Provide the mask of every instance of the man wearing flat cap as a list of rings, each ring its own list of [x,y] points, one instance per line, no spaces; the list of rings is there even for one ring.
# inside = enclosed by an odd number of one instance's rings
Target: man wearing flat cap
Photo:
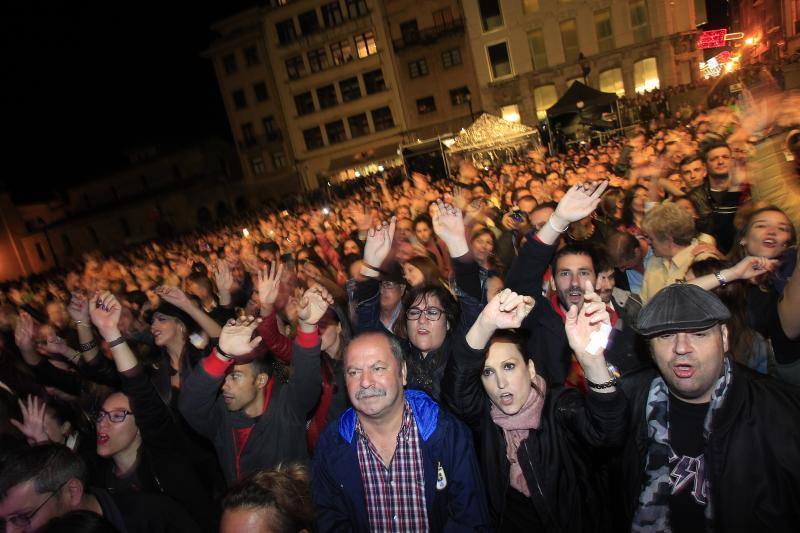
[[[621,386],[631,402],[629,436],[621,458],[613,499],[622,505],[615,514],[620,521],[619,530],[642,531],[767,531],[771,533],[800,530],[800,389],[741,367],[728,356],[728,310],[717,296],[694,285],[674,284],[661,289],[642,310],[635,329],[647,339],[656,367],[622,379]]]

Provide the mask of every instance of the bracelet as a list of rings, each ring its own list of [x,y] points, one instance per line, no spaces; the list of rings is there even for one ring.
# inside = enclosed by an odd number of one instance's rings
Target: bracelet
[[[74,320],[73,323],[74,327],[83,327],[92,329],[91,328],[91,324],[86,323],[80,320]]]
[[[362,261],[364,266],[372,270],[381,274],[385,274],[385,272],[379,268],[378,268],[367,263],[365,262],[367,261]]]
[[[565,228],[561,229],[560,229],[556,227],[555,226],[552,221],[552,215],[548,220],[548,225],[555,231],[559,233],[564,233],[569,227],[569,223]]]
[[[108,347],[109,349],[117,346],[126,342],[125,338],[121,335],[120,337],[112,341],[108,342]]]
[[[717,271],[713,273],[721,287],[725,286],[729,283],[728,282],[722,274],[721,271]]]
[[[97,347],[97,343],[95,339],[91,339],[89,342],[85,343],[80,343],[79,346],[79,352],[81,353],[85,353]]]
[[[216,353],[223,358],[228,361],[232,359],[233,359],[233,357],[224,352],[218,344],[216,347]]]
[[[587,379],[586,382],[588,387],[595,390],[601,390],[610,388],[615,386],[619,383],[619,379],[616,377],[612,377],[609,381],[602,383],[595,383]]]

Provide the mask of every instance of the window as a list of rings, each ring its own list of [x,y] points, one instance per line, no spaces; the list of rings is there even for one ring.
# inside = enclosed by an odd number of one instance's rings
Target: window
[[[613,68],[600,72],[599,77],[599,89],[604,92],[615,93],[621,97],[625,95],[625,91],[621,68]]]
[[[595,11],[594,15],[594,19],[598,44],[598,50],[601,52],[606,52],[614,49],[614,40],[610,8]]]
[[[548,67],[548,63],[545,43],[542,29],[537,29],[528,32],[528,39],[532,61],[534,71],[544,69]]]
[[[515,104],[501,107],[502,118],[507,121],[511,122],[520,123],[521,119],[519,111],[519,106]]]
[[[365,0],[345,0],[346,9],[349,17],[351,19],[366,15],[368,11]]]
[[[363,74],[364,85],[367,94],[372,94],[386,90],[386,86],[381,68],[376,70],[370,71]]]
[[[232,96],[236,110],[244,109],[247,105],[246,97],[243,90],[239,89],[232,92]]]
[[[321,6],[321,11],[323,22],[326,27],[333,27],[343,22],[343,16],[341,11],[339,1],[333,1],[325,4]]]
[[[660,88],[660,83],[658,75],[657,61],[655,57],[649,57],[634,63],[634,85],[636,94],[654,90]]]
[[[311,72],[318,72],[328,67],[328,60],[325,48],[319,48],[319,49],[308,52],[308,59]]]
[[[576,24],[576,19],[572,18],[559,22],[559,27],[561,34],[563,48],[564,52],[565,62],[570,63],[574,63],[578,60],[578,56],[580,52],[579,48]]]
[[[303,135],[305,143],[307,150],[312,150],[320,148],[324,146],[324,143],[321,130],[318,126],[304,130],[303,131]]]
[[[312,96],[310,92],[306,92],[294,96],[295,103],[298,115],[301,116],[312,113],[316,110],[315,109],[314,104]]]
[[[273,165],[275,169],[280,169],[284,168],[288,166],[288,161],[283,151],[280,152],[276,152],[272,154]]]
[[[337,105],[338,103],[335,87],[333,84],[331,84],[316,89],[317,95],[317,99],[319,103],[320,109],[326,109]]]
[[[409,63],[409,75],[411,79],[416,78],[427,75],[429,72],[426,61],[424,58]]]
[[[339,82],[340,90],[343,102],[347,102],[355,100],[361,97],[361,90],[358,82],[358,78],[352,77]]]
[[[268,94],[266,84],[263,82],[258,82],[253,85],[253,88],[255,95],[257,101],[260,102],[264,101],[268,99]]]
[[[377,53],[376,41],[373,32],[367,32],[363,34],[359,34],[354,37],[356,48],[358,58],[364,58]]]
[[[308,35],[314,33],[320,29],[320,25],[317,16],[316,10],[309,10],[298,15],[298,20],[302,36],[303,35]]]
[[[503,26],[503,19],[500,9],[499,0],[479,0],[478,5],[480,13],[482,28],[484,32],[487,32],[500,27]]]
[[[289,79],[297,79],[301,77],[306,74],[306,70],[304,62],[302,56],[297,56],[289,57],[285,62],[287,72]]]
[[[367,116],[364,112],[360,114],[348,117],[348,122],[350,130],[351,138],[355,138],[370,134]]]
[[[237,65],[235,56],[233,54],[230,54],[223,56],[222,61],[223,67],[226,73],[227,74],[231,74],[237,71]]]
[[[402,39],[405,43],[415,43],[419,41],[419,32],[417,20],[413,19],[414,20],[405,21],[400,24],[400,31]]]
[[[374,126],[376,132],[393,128],[394,124],[391,110],[388,106],[377,109],[371,111],[372,118]]]
[[[493,78],[495,79],[511,75],[512,73],[511,63],[506,42],[502,42],[487,47],[488,57]]]
[[[546,117],[546,112],[548,108],[555,104],[558,100],[555,85],[544,85],[546,86],[541,86],[534,89],[534,101],[538,120],[544,120]]]
[[[461,86],[463,87],[456,88],[449,91],[451,102],[453,106],[461,105],[467,103],[471,95],[469,88],[466,86]]]
[[[445,69],[462,64],[462,60],[459,47],[454,49],[448,50],[442,53],[442,64]]]
[[[647,5],[645,0],[632,0],[629,4],[630,21],[635,43],[641,43],[649,40],[650,38],[649,22],[647,10]]]
[[[435,100],[433,96],[430,96],[422,98],[416,100],[417,112],[421,115],[437,111],[436,110]]]
[[[251,146],[255,144],[256,140],[252,123],[246,123],[241,126],[243,141],[247,146]]]
[[[339,120],[332,122],[325,125],[326,132],[328,139],[328,144],[335,144],[343,142],[347,140],[343,120]]]
[[[40,261],[44,262],[46,259],[43,249],[40,243],[36,241],[35,246],[35,248]]]
[[[271,140],[275,140],[274,137],[279,136],[280,132],[274,117],[272,116],[267,116],[262,119],[262,125],[267,138]]]
[[[259,156],[251,158],[250,160],[252,171],[254,175],[260,175],[264,174],[266,170],[263,158]]]
[[[450,7],[446,7],[446,8],[435,11],[432,12],[433,19],[434,23],[434,27],[439,28],[445,28],[451,26],[453,22],[453,16],[452,11]]]
[[[531,13],[536,12],[540,9],[540,4],[539,0],[523,0],[523,11],[526,13]]]
[[[347,39],[330,45],[331,54],[334,65],[341,65],[352,60],[353,58],[352,47],[349,39]]]
[[[257,48],[256,46],[250,46],[244,49],[244,53],[245,61],[247,66],[252,66],[260,64],[260,59]]]
[[[281,45],[285,45],[294,42],[297,36],[293,19],[291,18],[276,23],[276,30],[279,42]]]

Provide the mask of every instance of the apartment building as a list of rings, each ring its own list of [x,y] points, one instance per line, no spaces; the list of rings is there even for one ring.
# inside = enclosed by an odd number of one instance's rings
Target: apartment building
[[[697,66],[703,55],[693,47],[696,25],[705,21],[705,0],[588,0],[579,2],[571,0],[476,0],[464,3],[464,13],[483,104],[488,111],[509,116],[519,116],[523,122],[531,124],[544,119],[546,112],[566,90],[573,81],[586,79],[589,86],[620,95],[629,95],[663,86],[690,82],[698,77]]]
[[[275,195],[298,190],[299,186],[293,160],[292,146],[289,140],[273,71],[270,65],[260,8],[252,8],[214,24],[211,29],[219,36],[202,55],[212,61],[238,153],[246,182],[269,187]]]
[[[286,131],[304,188],[313,189],[331,178],[339,179],[398,161],[397,147],[406,126],[401,104],[399,88],[392,65],[391,41],[384,25],[383,3],[376,0],[299,0],[263,10],[263,22],[266,45],[287,127]]]
[[[407,129],[404,136],[406,143],[450,132],[457,132],[463,127],[468,126],[481,110],[480,92],[472,60],[472,53],[467,36],[461,2],[454,0],[433,0],[420,3],[414,0],[385,0],[386,20],[391,38],[396,77],[399,81],[402,103]]]

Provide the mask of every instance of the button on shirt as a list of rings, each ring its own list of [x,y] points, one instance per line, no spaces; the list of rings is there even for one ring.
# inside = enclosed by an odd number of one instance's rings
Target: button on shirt
[[[359,422],[355,425],[358,437],[357,450],[362,482],[366,498],[366,505],[371,532],[398,532],[405,531],[428,532],[428,523],[425,496],[424,471],[423,460],[416,423],[408,403],[406,403],[401,427],[397,437],[396,450],[388,468],[382,462],[380,456]]]

